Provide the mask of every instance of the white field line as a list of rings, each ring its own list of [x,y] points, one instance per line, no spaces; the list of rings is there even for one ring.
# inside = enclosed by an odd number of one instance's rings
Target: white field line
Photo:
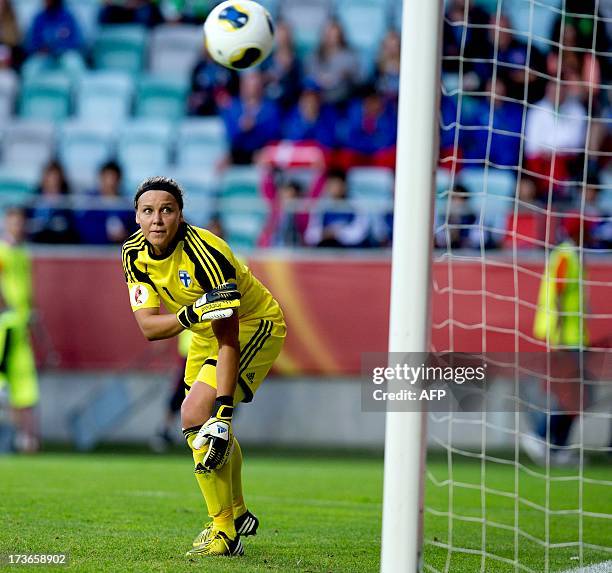
[[[612,573],[612,560],[599,563],[585,567],[579,568],[581,567],[566,570],[560,573]]]

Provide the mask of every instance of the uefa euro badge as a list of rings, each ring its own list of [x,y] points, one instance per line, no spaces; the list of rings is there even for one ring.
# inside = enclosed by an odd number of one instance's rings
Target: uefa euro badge
[[[192,280],[188,272],[184,270],[179,270],[179,278],[182,284],[187,288],[188,288],[192,285]]]

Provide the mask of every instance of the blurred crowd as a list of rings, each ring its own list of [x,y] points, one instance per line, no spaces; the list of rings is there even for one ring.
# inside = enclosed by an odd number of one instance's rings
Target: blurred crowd
[[[544,48],[527,37],[515,33],[507,16],[466,0],[448,0],[444,20],[439,172],[447,173],[450,184],[439,191],[437,219],[446,228],[434,236],[438,247],[504,248],[510,236],[526,236],[523,247],[536,246],[546,212],[553,208],[588,215],[588,246],[612,247],[612,231],[607,217],[612,201],[602,197],[610,180],[611,122],[609,39],[604,21],[596,17],[595,0],[565,0],[566,15],[557,14]],[[257,164],[262,170],[261,194],[270,204],[270,216],[258,244],[280,246],[378,247],[390,245],[393,221],[389,208],[371,212],[353,202],[348,172],[357,166],[391,170],[395,167],[400,61],[400,36],[396,28],[389,29],[373,62],[366,62],[347,40],[340,21],[330,18],[321,30],[319,44],[311,53],[298,53],[289,24],[277,21],[275,53],[258,69],[240,74],[214,64],[204,50],[192,73],[186,113],[195,116],[218,116],[223,119],[229,143],[229,156],[217,167]],[[45,170],[40,183],[41,200],[29,211],[31,240],[42,242],[104,244],[121,242],[135,227],[121,195],[121,167],[115,161],[101,167],[98,186],[89,193],[109,202],[106,208],[96,211],[65,209],[53,205],[71,192],[61,164],[54,160]],[[87,67],[89,58],[77,20],[62,0],[45,0],[45,8],[33,18],[30,30],[20,30],[9,0],[0,0],[0,66],[10,66],[24,74],[36,74],[53,63],[69,70]],[[100,25],[135,23],[151,28],[167,22],[200,23],[214,3],[204,0],[102,2],[98,16]],[[504,214],[505,220],[495,231],[477,229],[481,217],[470,186],[460,184],[462,172],[472,169],[506,170],[514,176],[518,208]],[[307,185],[291,176],[293,168],[316,170]]]

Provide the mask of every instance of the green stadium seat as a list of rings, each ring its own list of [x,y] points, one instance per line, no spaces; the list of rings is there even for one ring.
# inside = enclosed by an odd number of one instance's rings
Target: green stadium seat
[[[32,167],[8,165],[2,164],[0,167],[0,207],[10,204],[21,203],[28,200],[35,193],[39,180],[40,174],[38,170]]]
[[[0,120],[4,120],[10,117],[13,113],[15,105],[15,101],[19,80],[17,75],[13,70],[5,69],[0,71]]]
[[[173,132],[171,123],[167,121],[143,118],[130,121],[123,129],[119,137],[118,152],[119,161],[125,172],[126,192],[133,193],[134,188],[143,178],[159,175],[166,175],[169,166]]]
[[[61,127],[59,141],[59,156],[72,185],[78,189],[83,190],[91,189],[96,183],[99,167],[113,157],[115,145],[115,131],[112,123],[104,122],[99,119],[98,122],[76,120],[65,124]]]
[[[470,205],[479,222],[481,221],[488,231],[498,235],[505,234],[507,218],[514,206],[516,180],[514,172],[498,169],[466,168],[461,171],[457,179],[459,183],[466,187],[470,194]]]
[[[292,30],[298,55],[301,59],[315,50],[319,42],[321,32],[331,15],[331,0],[283,0],[280,11],[280,15],[281,19],[288,23]]]
[[[189,118],[182,122],[179,128],[177,144],[177,164],[182,168],[197,167],[214,169],[226,156],[228,152],[228,145],[226,131],[223,121],[217,117],[208,118]]]
[[[38,119],[52,121],[59,121],[69,116],[71,105],[71,82],[68,76],[62,73],[52,73],[42,74],[35,78],[24,82],[21,93],[20,102],[20,115],[25,118]]]
[[[377,0],[336,0],[336,15],[344,30],[349,44],[360,53],[362,63],[366,74],[372,71],[383,39],[387,30],[388,12],[384,2]]]
[[[202,27],[197,25],[169,24],[156,27],[151,33],[150,46],[150,71],[155,74],[168,74],[188,80],[202,52],[204,42],[203,38]]]
[[[172,169],[169,173],[183,188],[188,195],[214,200],[219,196],[219,177],[211,170],[198,167],[177,167]]]
[[[140,117],[146,117],[173,120],[181,119],[185,115],[186,105],[186,99],[189,87],[188,82],[178,77],[159,75],[150,75],[141,79],[139,84],[136,101],[136,115]]]
[[[87,74],[79,83],[77,91],[77,116],[81,119],[85,120],[113,122],[121,122],[130,115],[134,86],[133,78],[125,72],[113,71],[98,71]]]
[[[225,234],[225,239],[232,248],[241,251],[247,251],[255,248],[269,215],[269,207],[266,201],[261,197],[241,198],[234,197],[221,200],[219,213],[221,224]]]
[[[144,26],[134,25],[110,25],[101,27],[93,47],[93,56],[94,66],[99,69],[119,70],[133,74],[139,73],[143,68],[145,56],[147,34]]]
[[[54,154],[55,136],[55,129],[53,123],[46,121],[26,119],[16,119],[7,126],[2,143],[2,161],[6,164],[16,166],[28,166],[35,169],[40,169],[44,164],[48,163]]]
[[[260,170],[253,166],[235,166],[230,168],[224,173],[221,183],[221,198],[257,198],[261,196],[260,192],[261,176]]]
[[[357,199],[380,200],[385,201],[392,200],[393,196],[395,176],[393,170],[385,168],[367,167],[355,167],[348,172],[347,179],[347,183],[350,197]]]

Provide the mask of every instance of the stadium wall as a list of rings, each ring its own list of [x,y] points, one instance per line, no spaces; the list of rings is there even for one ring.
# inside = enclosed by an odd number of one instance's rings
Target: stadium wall
[[[387,344],[390,262],[387,257],[359,256],[350,253],[301,256],[273,252],[248,259],[252,269],[283,305],[288,325],[288,339],[276,372],[286,376],[306,375],[343,376],[359,373],[362,352],[386,352]],[[145,342],[131,314],[118,252],[75,249],[59,252],[55,249],[51,252],[37,251],[34,265],[35,299],[39,319],[33,330],[38,356],[42,364],[65,370],[116,371],[126,369],[165,370],[176,358],[174,341]],[[534,311],[543,264],[542,257],[524,257],[516,261],[498,256],[476,261],[467,256],[434,265],[433,323],[432,340],[434,348],[452,348],[456,351],[528,351],[541,350],[531,339]],[[609,346],[612,318],[612,261],[595,258],[587,260],[590,340],[596,345]],[[455,317],[451,325],[444,320],[447,316]]]

